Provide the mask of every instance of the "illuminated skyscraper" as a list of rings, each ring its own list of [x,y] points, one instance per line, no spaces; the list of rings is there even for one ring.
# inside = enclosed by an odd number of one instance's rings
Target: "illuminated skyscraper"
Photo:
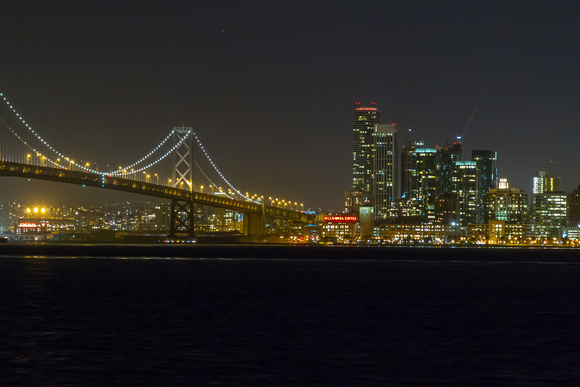
[[[459,203],[459,222],[461,226],[465,226],[471,223],[476,223],[478,210],[476,198],[477,190],[477,161],[456,161],[452,181],[452,185],[455,190]]]
[[[362,201],[369,201],[373,190],[372,182],[373,180],[373,144],[374,140],[375,126],[380,123],[380,113],[373,102],[368,106],[362,106],[358,102],[355,106],[355,113],[353,129],[353,154],[352,189],[362,192]]]
[[[398,173],[399,169],[396,124],[379,124],[375,126],[373,137],[373,148],[372,157],[373,161],[372,198],[375,219],[380,220],[384,220],[388,218],[394,202],[398,197]]]
[[[455,143],[437,147],[437,157],[438,179],[438,196],[456,193],[456,188],[454,178],[456,162],[460,160],[462,149],[461,142],[455,142]]]
[[[380,113],[373,102],[368,106],[361,106],[358,102],[355,106],[355,121],[353,127],[353,167],[352,188],[348,195],[351,199],[356,197],[359,190],[361,203],[367,203],[372,206],[375,220],[383,220],[390,216],[390,210],[393,203],[398,197],[398,178],[399,168],[396,132],[396,124],[386,125],[380,125]]]
[[[422,140],[408,141],[403,149],[402,160],[402,182],[403,186],[402,199],[406,204],[407,212],[407,216],[416,216],[422,218],[426,221],[433,221],[435,218],[435,204],[437,197],[437,152],[435,148],[425,148]]]

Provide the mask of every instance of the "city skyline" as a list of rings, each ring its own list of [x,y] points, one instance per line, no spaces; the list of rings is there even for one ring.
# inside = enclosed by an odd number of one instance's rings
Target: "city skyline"
[[[8,53],[0,63],[0,89],[48,141],[96,162],[106,154],[129,160],[159,140],[172,126],[186,124],[202,135],[219,166],[241,190],[291,198],[314,208],[341,210],[344,190],[351,186],[352,103],[374,101],[382,112],[383,123],[397,122],[399,128],[416,130],[429,146],[442,145],[464,129],[475,106],[480,106],[465,136],[466,154],[475,149],[498,150],[499,176],[508,178],[511,186],[531,194],[533,172],[547,169],[548,160],[558,160],[551,171],[562,176],[563,189],[568,192],[580,184],[576,147],[579,137],[579,44],[576,38],[579,28],[574,19],[579,7],[571,3],[547,3],[465,4],[458,2],[424,4],[371,2],[311,5],[299,2],[286,7],[278,3],[183,3],[137,2],[60,3],[56,4],[9,1],[0,4],[1,15],[11,15],[0,27],[2,52]],[[44,194],[89,202],[103,198],[102,190],[81,191],[76,187],[4,178],[0,194],[8,198],[38,193],[49,187]],[[119,194],[104,194],[108,202],[117,200]],[[134,141],[140,146],[126,147]]]

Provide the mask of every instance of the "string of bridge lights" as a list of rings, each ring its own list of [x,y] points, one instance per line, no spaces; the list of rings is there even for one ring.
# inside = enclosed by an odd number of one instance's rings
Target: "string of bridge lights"
[[[140,168],[140,169],[128,171],[126,169],[119,171],[112,172],[109,174],[114,175],[120,175],[122,176],[140,172],[146,170],[146,169],[151,167],[161,161],[176,149],[184,142],[187,137],[188,136],[185,136],[174,146],[162,156],[155,161],[145,166]],[[109,173],[105,173],[105,175],[107,174]]]
[[[18,118],[35,137],[43,144],[49,149],[57,155],[62,158],[74,165],[76,165],[82,169],[89,172],[99,174],[103,173],[92,169],[91,169],[79,164],[75,164],[73,160],[70,159],[66,156],[54,148],[48,143],[37,133],[34,130],[20,115],[15,109],[6,97],[0,92],[0,95],[12,111]],[[61,166],[58,162],[54,161],[49,158],[44,156],[26,143],[20,136],[10,129],[21,141],[36,153],[44,157],[52,163],[62,168],[66,168],[65,166]]]
[[[126,170],[132,168],[150,157],[162,146],[169,140],[175,131],[175,127],[166,137],[162,142],[158,144],[155,148],[146,155],[136,162],[130,165],[123,167],[119,167],[120,170]],[[111,174],[117,174],[117,172],[113,173]]]

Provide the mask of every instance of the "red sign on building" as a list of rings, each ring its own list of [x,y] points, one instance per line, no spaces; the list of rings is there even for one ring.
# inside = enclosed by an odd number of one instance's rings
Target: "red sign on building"
[[[328,223],[350,223],[357,222],[358,220],[357,216],[356,216],[335,215],[331,216],[326,216],[324,217],[324,221]]]

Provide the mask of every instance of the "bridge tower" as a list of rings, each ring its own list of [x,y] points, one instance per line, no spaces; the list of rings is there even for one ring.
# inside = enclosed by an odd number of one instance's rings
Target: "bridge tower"
[[[188,190],[191,194],[193,190],[193,128],[182,126],[180,127],[174,127],[173,136],[173,147],[177,146],[173,154],[172,187]],[[190,195],[188,199],[173,199],[171,205],[171,216],[170,233],[171,237],[184,237],[189,238],[194,236],[194,206]]]

